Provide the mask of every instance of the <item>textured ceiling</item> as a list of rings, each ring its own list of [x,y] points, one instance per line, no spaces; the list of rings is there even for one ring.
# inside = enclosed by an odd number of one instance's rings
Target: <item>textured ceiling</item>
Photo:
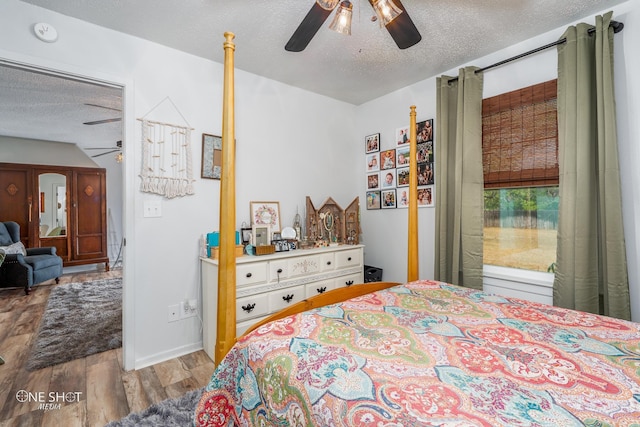
[[[351,36],[344,36],[327,29],[331,16],[302,53],[285,52],[284,46],[312,5],[314,0],[234,0],[230,1],[216,0],[21,0],[28,3],[219,62],[223,60],[223,33],[230,30],[236,34],[235,67],[240,69],[357,105],[421,80],[431,77],[495,51],[624,2],[620,0],[402,0],[422,36],[422,42],[406,50],[399,50],[388,33],[371,20],[373,12],[367,0],[354,0],[354,19]],[[99,144],[119,139],[120,124],[85,126],[76,124],[94,118],[109,118],[111,111],[94,107],[79,107],[75,117],[71,112],[58,117],[54,115],[65,111],[51,108],[47,119],[46,107],[65,103],[65,96],[75,96],[71,87],[64,91],[58,84],[50,90],[44,77],[30,81],[21,89],[37,91],[31,95],[20,94],[19,77],[0,66],[0,118],[0,134],[7,134],[4,121],[13,126],[10,136],[20,136],[20,132],[29,132],[29,138],[39,138],[38,133],[59,141],[76,142],[83,133],[61,135],[52,133],[52,129],[75,128],[62,125],[69,119],[83,131],[105,132],[109,128],[116,130],[108,136],[92,138]],[[79,92],[75,103],[82,106],[87,103],[109,104],[113,89],[104,91],[105,100],[85,87],[89,101]],[[26,126],[24,117],[31,117],[31,122]],[[18,128],[21,117],[24,129]],[[15,120],[5,114],[19,116]]]

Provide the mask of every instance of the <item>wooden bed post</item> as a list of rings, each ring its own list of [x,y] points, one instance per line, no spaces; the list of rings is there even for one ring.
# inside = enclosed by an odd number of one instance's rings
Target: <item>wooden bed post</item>
[[[417,187],[418,180],[417,173],[417,142],[416,119],[416,106],[410,106],[410,173],[409,180],[410,184],[409,189],[408,220],[408,251],[407,282],[418,280],[419,276],[418,239],[418,210]]]
[[[217,331],[215,353],[215,363],[218,365],[234,344],[236,339],[236,315],[235,310],[236,288],[236,257],[235,253],[236,237],[235,165],[234,94],[234,56],[235,46],[233,42],[234,34],[230,32],[225,32],[224,57],[223,113],[222,122],[222,158],[220,192],[220,224],[218,284]]]

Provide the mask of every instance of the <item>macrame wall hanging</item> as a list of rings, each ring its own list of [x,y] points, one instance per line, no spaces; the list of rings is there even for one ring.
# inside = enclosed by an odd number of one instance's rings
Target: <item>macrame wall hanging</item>
[[[142,121],[142,168],[140,176],[142,178],[141,191],[158,194],[170,199],[194,194],[193,181],[191,138],[191,128],[173,102],[167,97],[142,118],[137,120]],[[169,101],[188,126],[182,126],[150,120],[146,118],[149,114],[165,101]]]

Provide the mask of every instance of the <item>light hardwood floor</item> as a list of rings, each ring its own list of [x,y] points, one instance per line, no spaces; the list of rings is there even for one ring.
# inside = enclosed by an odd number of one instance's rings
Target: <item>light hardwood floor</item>
[[[200,351],[135,371],[124,372],[121,349],[112,350],[62,364],[31,372],[24,367],[37,332],[49,294],[56,284],[52,281],[34,287],[27,297],[22,289],[0,289],[0,354],[5,360],[5,364],[0,366],[0,426],[66,426],[101,426],[168,398],[176,398],[189,391],[202,387],[207,384],[214,369],[214,364],[204,352]],[[101,271],[66,274],[61,277],[60,284],[84,281],[104,277],[116,277],[121,275],[121,270],[115,269],[108,272]],[[60,402],[60,408],[42,409],[35,400],[43,400],[40,396],[31,397],[32,402],[21,403],[16,394],[22,390],[34,393],[44,393],[44,400]],[[65,397],[56,397],[55,393],[68,393]]]

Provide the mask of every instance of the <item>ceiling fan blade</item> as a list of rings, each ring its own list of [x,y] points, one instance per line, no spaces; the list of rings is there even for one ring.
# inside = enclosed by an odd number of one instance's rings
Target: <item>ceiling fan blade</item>
[[[305,49],[319,29],[331,13],[331,10],[327,10],[318,5],[318,3],[314,1],[313,6],[307,14],[285,46],[285,50],[292,52],[299,52]]]
[[[116,149],[106,152],[91,156],[93,158],[102,156],[106,155],[120,151],[120,149]]]
[[[121,121],[121,118],[111,118],[113,119],[108,119],[100,120],[85,122],[82,124],[89,125],[93,125],[109,123]]]
[[[121,109],[117,108],[109,107],[101,105],[90,103],[84,103],[84,105],[89,106],[91,106],[100,108],[107,109],[115,111],[122,111]]]
[[[388,31],[395,42],[400,49],[406,49],[420,42],[422,38],[420,34],[404,6],[402,4],[400,0],[394,0],[394,3],[404,12],[397,16],[393,21],[386,25]]]
[[[118,150],[121,148],[119,147],[85,147],[87,148],[83,148],[83,150]]]

